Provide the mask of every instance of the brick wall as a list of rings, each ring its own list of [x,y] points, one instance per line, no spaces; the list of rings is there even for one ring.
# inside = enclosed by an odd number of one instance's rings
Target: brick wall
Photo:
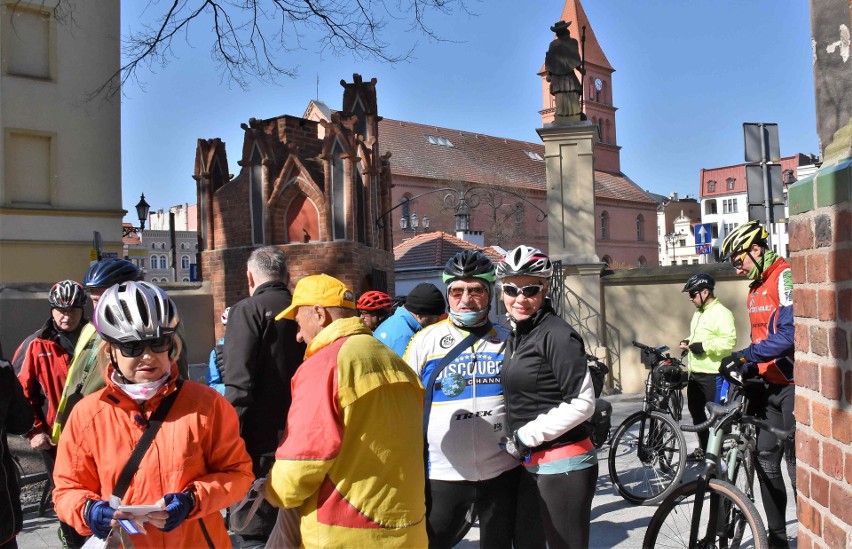
[[[799,529],[798,548],[803,549],[852,547],[852,404],[852,364],[849,359],[852,346],[852,213],[847,202],[836,206],[817,208],[794,217],[789,226],[790,241],[789,246],[794,279],[794,305],[796,329],[796,391],[795,414],[797,422],[796,444]]]

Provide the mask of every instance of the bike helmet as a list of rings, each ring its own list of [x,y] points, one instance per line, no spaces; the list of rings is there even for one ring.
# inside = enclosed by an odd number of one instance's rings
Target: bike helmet
[[[91,265],[85,277],[84,283],[87,288],[106,288],[119,283],[138,280],[141,276],[140,269],[134,264],[128,260],[113,258],[107,258],[99,261]]]
[[[682,290],[682,293],[697,291],[708,289],[712,292],[715,286],[715,280],[709,274],[699,273],[690,277],[686,282]]]
[[[446,283],[463,278],[479,278],[492,284],[495,280],[495,268],[493,263],[481,252],[477,250],[464,250],[454,255],[446,264],[442,278],[443,282]]]
[[[221,316],[220,319],[223,325],[227,325],[230,307],[226,307]]]
[[[103,295],[95,312],[94,325],[101,337],[108,341],[115,343],[150,340],[175,332],[179,323],[179,318],[176,306],[163,289],[146,282],[135,282],[131,281],[112,286]]]
[[[553,273],[553,266],[547,255],[537,248],[521,245],[506,253],[505,258],[496,266],[496,277],[499,279],[512,276],[530,276],[547,279],[551,277]]]
[[[356,309],[366,311],[388,310],[392,308],[392,301],[391,296],[386,293],[379,291],[368,291],[360,296],[356,304]]]
[[[48,301],[52,308],[83,308],[87,298],[85,290],[81,284],[72,280],[64,280],[54,284],[49,292]]]
[[[758,244],[765,247],[766,241],[769,235],[765,229],[759,222],[752,220],[738,227],[726,236],[723,241],[720,252],[725,260],[729,259],[736,254],[749,249],[754,244]]]
[[[664,364],[656,367],[654,371],[654,381],[657,386],[665,390],[675,390],[682,389],[686,381],[685,371],[678,366],[670,364]]]

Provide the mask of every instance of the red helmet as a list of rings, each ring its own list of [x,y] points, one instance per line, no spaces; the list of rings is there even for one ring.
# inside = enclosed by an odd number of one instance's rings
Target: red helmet
[[[392,297],[386,293],[379,291],[368,291],[361,295],[358,300],[356,306],[358,310],[369,311],[373,311],[385,309],[390,309],[392,306]]]

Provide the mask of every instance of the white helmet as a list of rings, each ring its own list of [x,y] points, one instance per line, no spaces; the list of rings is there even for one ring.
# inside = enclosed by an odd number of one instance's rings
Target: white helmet
[[[112,286],[102,295],[95,313],[94,324],[98,332],[105,340],[116,343],[150,340],[175,332],[179,323],[179,318],[176,306],[163,289],[146,282],[135,282],[131,281]]]
[[[500,279],[512,276],[529,276],[541,278],[550,278],[553,273],[553,266],[547,255],[537,248],[521,245],[507,253],[504,259],[497,265],[496,274],[497,278]]]

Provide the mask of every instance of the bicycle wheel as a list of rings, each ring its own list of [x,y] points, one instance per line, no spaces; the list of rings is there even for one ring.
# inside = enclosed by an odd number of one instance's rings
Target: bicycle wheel
[[[667,400],[667,405],[670,415],[678,422],[682,421],[683,399],[683,395],[681,390],[677,389],[672,389]]]
[[[733,473],[729,471],[728,480],[731,482],[752,501],[754,501],[754,495],[753,488],[754,484],[755,472],[751,451],[747,449],[743,452],[736,449],[729,450],[737,452],[737,455]]]
[[[678,487],[659,507],[650,521],[643,543],[643,548],[650,549],[657,547],[701,549],[739,549],[750,548],[763,549],[768,547],[767,535],[757,508],[749,498],[733,485],[718,479],[711,479],[704,494],[695,544],[690,545],[690,538],[698,481],[694,481]]]
[[[656,412],[649,412],[640,411],[627,418],[618,428],[612,440],[608,460],[608,466],[611,479],[619,494],[627,501],[636,504],[655,504],[664,499],[678,484],[682,476],[686,463],[686,443],[682,432],[670,416]]]

